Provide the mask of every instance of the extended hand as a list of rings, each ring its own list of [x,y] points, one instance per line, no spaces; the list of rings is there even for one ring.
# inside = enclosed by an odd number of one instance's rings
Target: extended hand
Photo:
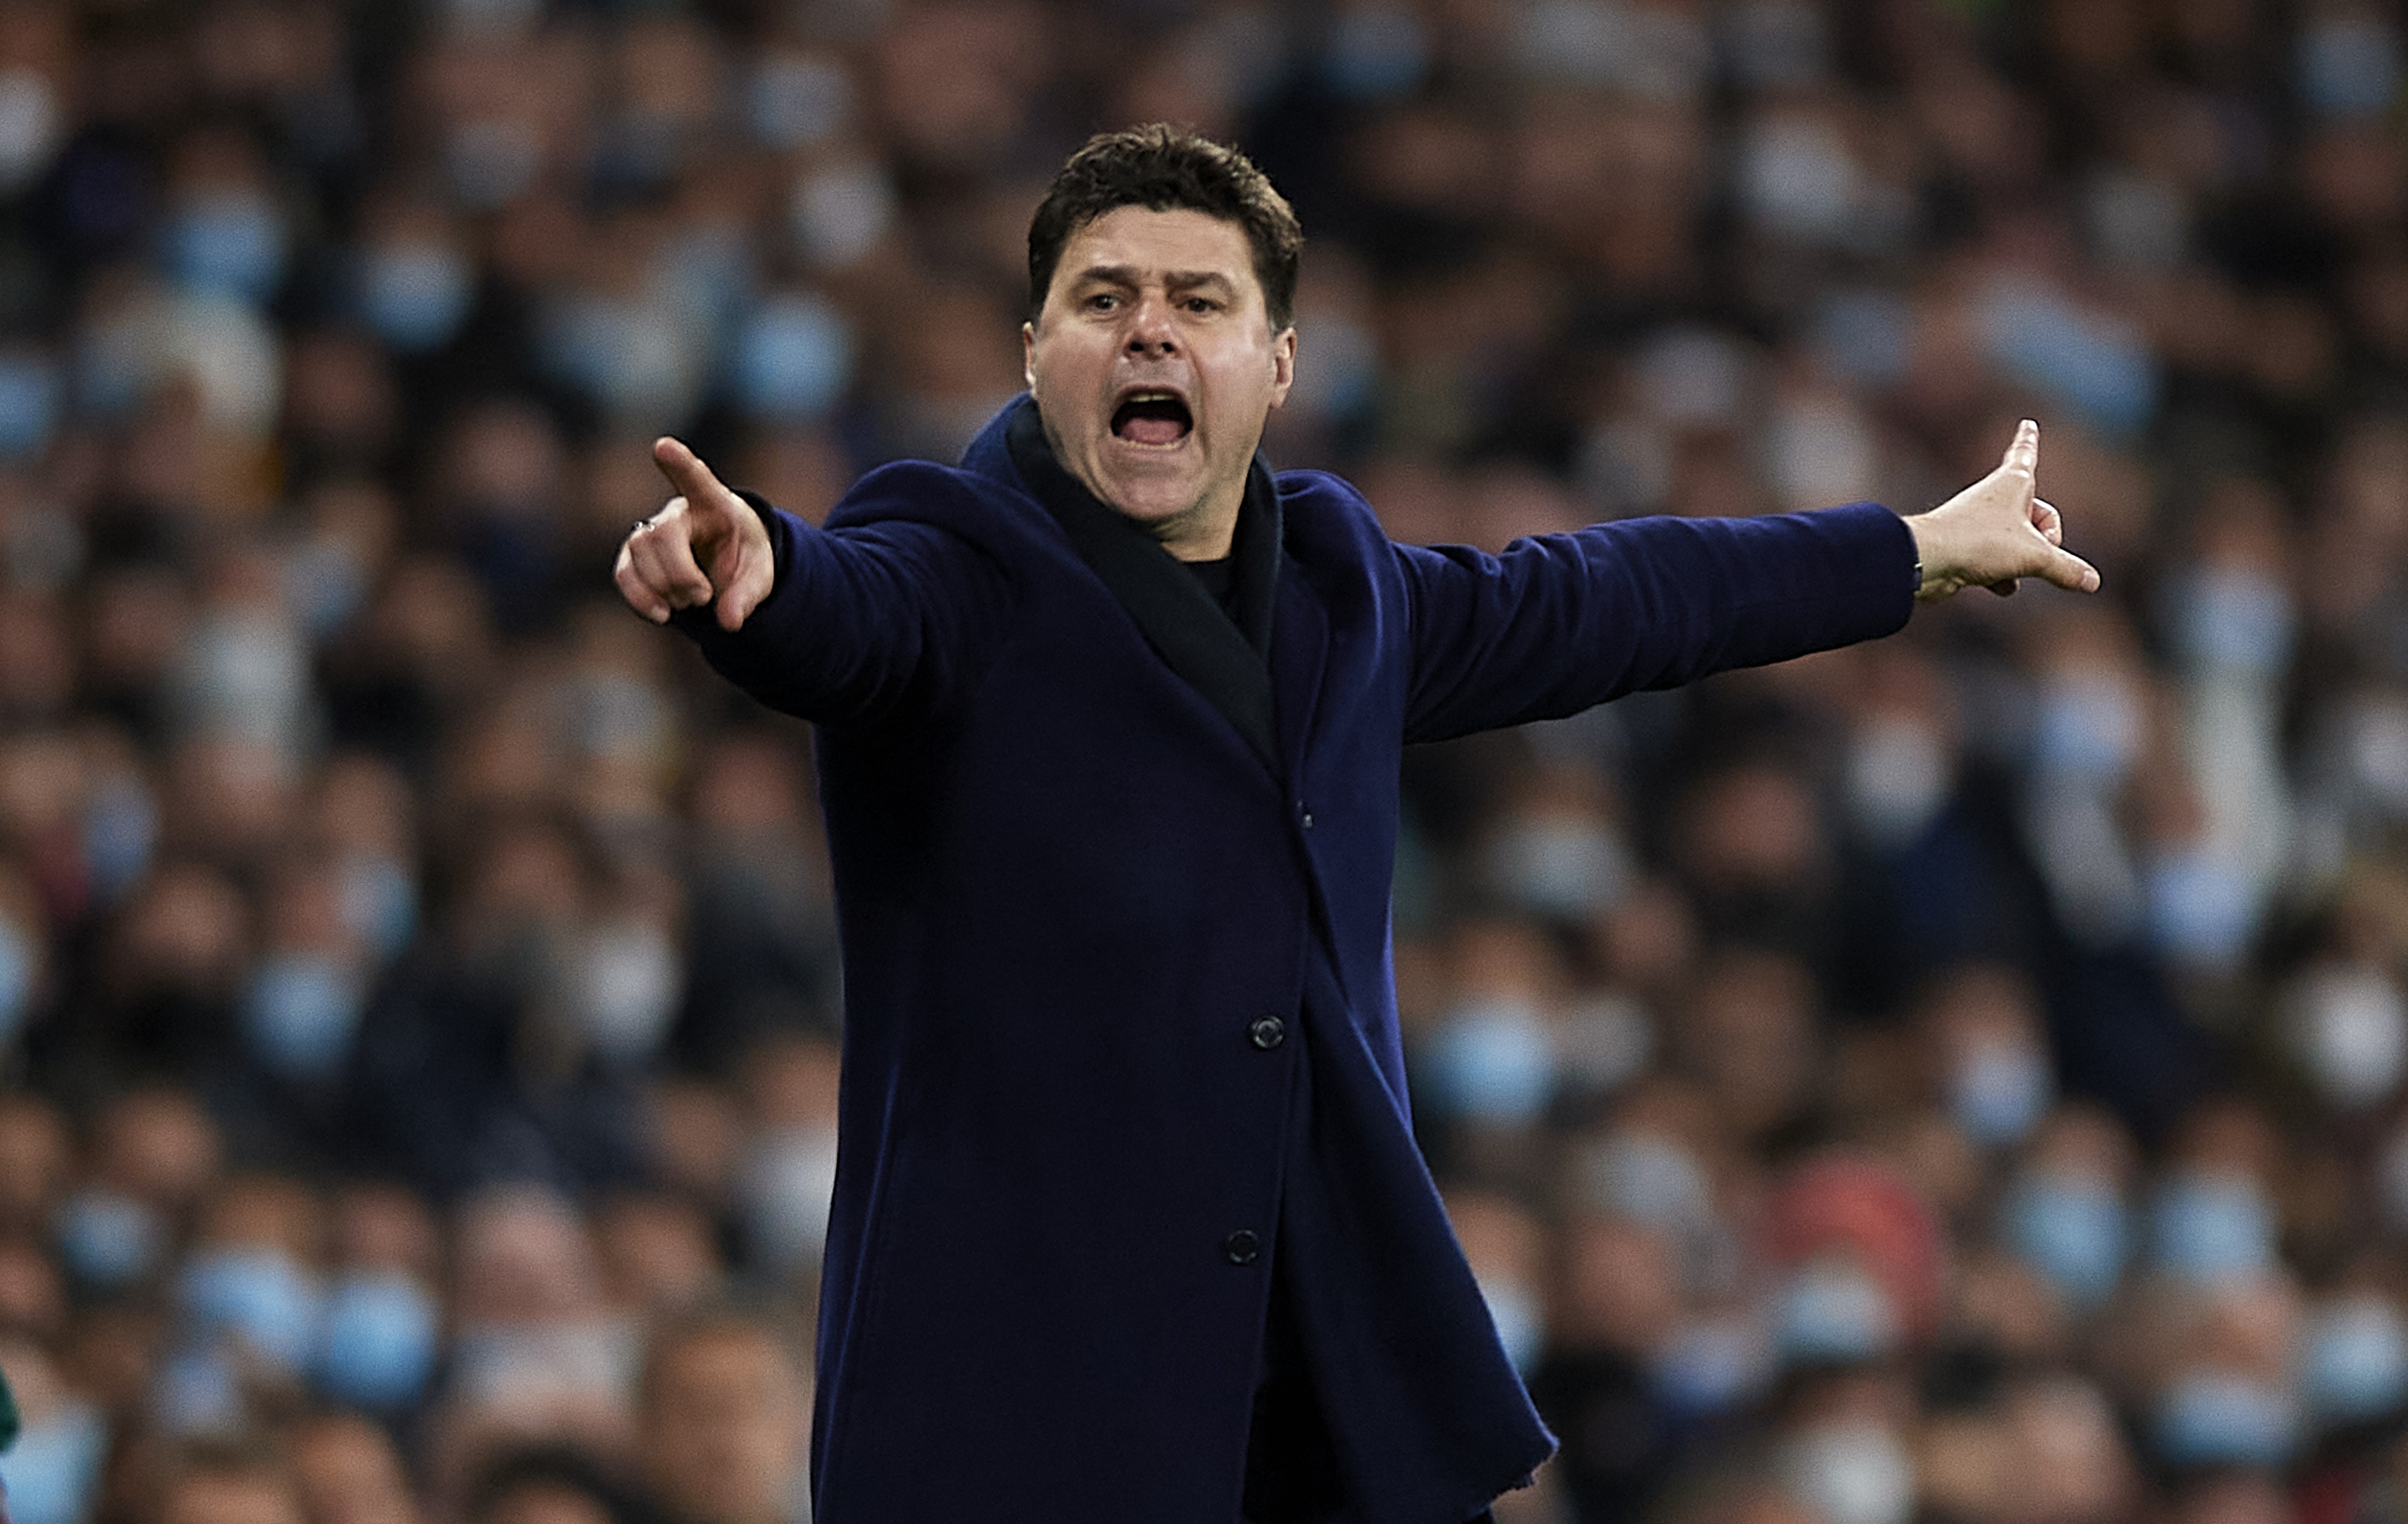
[[[1998,468],[1930,512],[1905,520],[1914,535],[1924,573],[1918,601],[1937,602],[1968,586],[1985,586],[2000,594],[2013,593],[2019,577],[2035,576],[2072,591],[2096,591],[2100,575],[2088,563],[2062,548],[2062,520],[2057,509],[2035,496],[2039,436],[2038,423],[2024,420]]]
[[[653,444],[654,462],[679,494],[628,534],[616,560],[613,580],[632,608],[655,623],[665,622],[674,610],[715,602],[716,619],[723,630],[735,632],[769,591],[774,580],[774,556],[766,528],[751,506],[726,486],[681,441],[664,436]]]

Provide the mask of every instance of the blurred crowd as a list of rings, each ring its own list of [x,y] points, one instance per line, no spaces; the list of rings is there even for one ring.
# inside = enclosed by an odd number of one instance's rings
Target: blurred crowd
[[[796,1524],[814,1274],[831,1175],[840,996],[806,729],[752,707],[611,597],[606,571],[624,528],[662,500],[646,442],[675,430],[732,479],[814,519],[869,464],[953,454],[1019,384],[1026,218],[1059,160],[1093,128],[1167,119],[1241,142],[1297,204],[1307,229],[1297,386],[1266,444],[1274,463],[1347,472],[1403,540],[1485,545],[1633,513],[1748,514],[1870,497],[1913,512],[1988,469],[2022,415],[2043,421],[2041,481],[2106,591],[1962,596],[1886,642],[1409,756],[1395,938],[1421,1136],[1505,1340],[1566,1447],[1499,1515],[1513,1524],[2400,1524],[2408,1507],[2408,32],[2394,0],[6,0],[0,21],[0,1358],[27,1421],[1,1465],[18,1524]]]

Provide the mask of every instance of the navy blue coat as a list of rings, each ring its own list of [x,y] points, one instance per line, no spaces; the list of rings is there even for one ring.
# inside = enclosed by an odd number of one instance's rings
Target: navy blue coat
[[[817,529],[772,512],[777,584],[737,635],[682,619],[718,669],[767,704],[816,721],[847,977],[839,1161],[823,1288],[811,1462],[821,1524],[1230,1523],[1237,1518],[1271,1270],[1279,1261],[1355,1519],[1362,1524],[1460,1524],[1530,1473],[1553,1445],[1506,1359],[1412,1139],[1390,967],[1389,898],[1401,747],[1572,712],[1617,695],[1888,634],[1911,612],[1914,548],[1901,520],[1875,505],[1749,520],[1637,520],[1519,542],[1500,555],[1396,546],[1346,482],[1312,471],[1276,478],[1284,533],[1268,651],[1278,753],[1272,766],[1160,654],[1023,481],[1005,445],[1007,408],[953,469],[911,462],[870,472]]]

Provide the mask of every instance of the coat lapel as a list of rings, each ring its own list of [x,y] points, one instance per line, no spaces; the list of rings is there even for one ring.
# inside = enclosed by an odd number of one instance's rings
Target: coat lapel
[[[1173,557],[1145,531],[1098,500],[1054,461],[1034,403],[1024,403],[1009,421],[1010,458],[1031,492],[1061,526],[1077,554],[1114,595],[1164,662],[1225,718],[1276,776],[1280,770],[1271,677],[1263,653]],[[1239,619],[1259,624],[1262,639],[1268,640],[1282,559],[1279,506],[1268,474],[1258,458],[1252,468],[1235,553],[1240,557]]]

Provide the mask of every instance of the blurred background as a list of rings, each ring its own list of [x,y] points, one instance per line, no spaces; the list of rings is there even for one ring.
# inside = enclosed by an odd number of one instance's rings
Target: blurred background
[[[953,454],[1018,385],[1025,221],[1054,167],[1093,129],[1166,118],[1241,142],[1294,200],[1307,227],[1298,385],[1267,445],[1274,463],[1348,472],[1403,540],[1484,544],[1635,513],[1750,514],[1868,497],[1915,511],[1988,469],[2021,415],[2044,422],[2042,484],[2108,591],[1962,596],[1886,642],[1409,756],[1396,947],[1422,1137],[1505,1339],[1566,1446],[1507,1524],[2395,1524],[2408,1514],[2408,279],[2401,10],[2382,0],[1400,0],[1341,4],[661,0],[7,0],[0,6],[0,1356],[29,1425],[1,1465],[20,1524],[794,1524],[814,1275],[830,1181],[839,997],[807,730],[753,708],[614,600],[607,570],[623,528],[663,499],[645,443],[678,430],[732,479],[815,519],[871,463]]]

